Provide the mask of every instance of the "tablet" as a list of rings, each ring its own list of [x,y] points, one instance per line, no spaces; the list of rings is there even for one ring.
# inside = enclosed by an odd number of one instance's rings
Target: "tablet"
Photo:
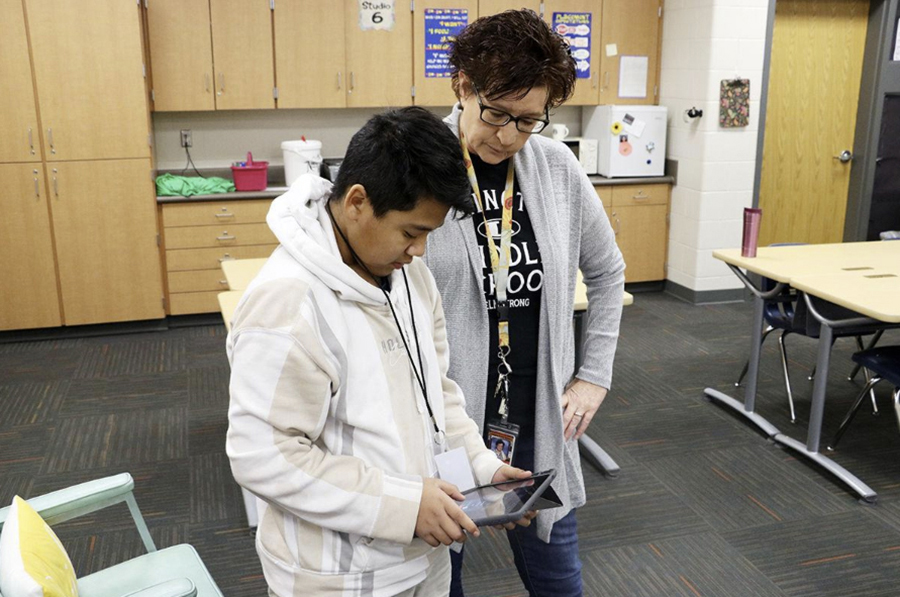
[[[517,521],[522,518],[527,511],[559,507],[563,505],[550,485],[556,475],[556,470],[550,470],[520,481],[509,481],[476,487],[463,492],[465,500],[459,504],[462,509],[473,521],[478,526],[494,525]]]

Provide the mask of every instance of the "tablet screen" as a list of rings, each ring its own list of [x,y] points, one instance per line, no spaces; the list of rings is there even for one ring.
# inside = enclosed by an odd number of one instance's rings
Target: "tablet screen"
[[[528,479],[517,481],[478,487],[463,492],[465,500],[459,504],[463,511],[477,524],[496,524],[503,521],[515,520],[519,517],[509,518],[510,514],[521,512],[530,499],[539,491],[545,493],[549,491],[549,495],[542,495],[531,505],[530,509],[540,509],[556,507],[561,505],[556,497],[547,480],[553,476],[552,472],[536,474]]]

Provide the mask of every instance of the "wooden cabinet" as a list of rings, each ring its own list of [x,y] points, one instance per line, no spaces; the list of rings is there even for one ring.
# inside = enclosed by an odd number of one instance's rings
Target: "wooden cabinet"
[[[37,115],[23,8],[21,0],[0,0],[0,10],[4,16],[3,32],[0,36],[0,162],[37,162],[41,161],[40,144],[40,132]]]
[[[153,184],[150,177],[150,159],[128,159],[103,161],[50,163],[51,203],[61,290],[66,324],[70,325],[164,318]]]
[[[360,13],[359,0],[344,0],[342,5],[330,0],[312,0],[292,4],[278,3],[274,12],[275,46],[275,60],[279,85],[278,108],[370,107],[403,106],[412,103],[412,14],[403,3],[397,1],[391,29],[376,28],[390,18],[388,14]],[[214,20],[214,40],[217,34]]]
[[[346,56],[344,40],[345,16],[343,10],[335,10],[334,0],[309,0],[305,2],[279,2],[274,14],[276,72],[278,76],[279,90],[278,107],[283,108],[335,108],[346,107],[348,78],[346,71]],[[324,28],[321,23],[329,23]]]
[[[210,0],[210,11],[212,27],[213,56],[215,68],[216,109],[254,109],[275,107],[274,89],[275,83],[273,56],[272,18],[269,0]]]
[[[603,0],[601,39],[600,64],[599,104],[655,105],[658,101],[659,61],[663,0]],[[619,94],[620,69],[623,57],[647,57],[647,69],[646,98],[627,97],[622,99]],[[615,47],[615,54],[611,51]]]
[[[0,329],[6,330],[57,326],[62,323],[47,202],[48,193],[44,180],[43,163],[31,164],[0,164],[0,214],[0,275]]]
[[[544,20],[554,26],[554,15],[559,14],[560,18],[567,21],[566,26],[575,27],[589,27],[589,37],[579,36],[572,37],[582,43],[588,39],[588,47],[569,47],[576,59],[577,77],[574,93],[566,105],[594,105],[598,103],[599,85],[601,26],[602,17],[601,8],[605,3],[598,0],[544,0]]]
[[[135,3],[98,0],[26,0],[30,40],[46,157],[47,161],[101,159],[151,156],[141,39],[140,8]]]
[[[188,111],[275,108],[275,74],[273,59],[272,9],[269,0],[153,0],[148,7],[148,30],[153,73],[154,110],[159,111]]]
[[[649,183],[640,185],[595,186],[595,190],[603,203],[605,210],[616,235],[616,240],[626,264],[626,283],[664,280],[666,276],[666,263],[668,240],[668,217],[670,184]]]
[[[426,48],[426,42],[433,43],[455,33],[445,24],[465,21],[469,23],[478,18],[478,0],[420,0],[415,4],[414,21],[414,64],[415,104],[426,106],[452,106],[457,100],[452,88],[450,76],[427,76],[432,73],[441,72],[433,68],[429,74],[427,60],[436,58],[434,49]],[[442,23],[434,11],[440,9],[454,9],[461,12],[449,17]],[[446,55],[446,49],[442,52]]]
[[[405,106],[412,102],[412,14],[403,2],[395,2],[394,24],[391,30],[371,28],[374,24],[366,21],[360,12],[358,0],[344,0],[346,53],[348,77],[347,107],[368,107]]]
[[[153,0],[147,7],[148,36],[152,62],[154,109],[158,111],[199,111],[215,109],[215,96],[213,88],[213,67],[212,44],[210,33],[210,13],[209,0]]]
[[[0,329],[19,329],[159,318],[164,315],[153,186],[151,179],[148,110],[144,74],[141,9],[137,3],[86,0],[75,3],[58,0],[0,0],[6,24],[0,46],[0,84],[14,83],[12,92],[0,94],[0,123],[15,122],[14,130],[0,134],[0,148],[14,147],[0,159],[32,163],[0,164],[0,214],[0,273],[4,280],[0,294]],[[34,151],[29,147],[23,161],[21,125],[32,118],[42,126],[33,130]]]
[[[168,292],[169,315],[219,312],[217,294],[229,289],[220,267],[224,260],[268,257],[279,243],[264,221],[272,199],[251,200],[173,203],[162,204],[160,208],[163,226]]]

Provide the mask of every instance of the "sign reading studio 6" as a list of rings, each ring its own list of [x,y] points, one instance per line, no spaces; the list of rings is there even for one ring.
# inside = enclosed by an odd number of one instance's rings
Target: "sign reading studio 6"
[[[392,30],[395,22],[395,0],[358,0],[359,12],[359,25],[361,30]]]

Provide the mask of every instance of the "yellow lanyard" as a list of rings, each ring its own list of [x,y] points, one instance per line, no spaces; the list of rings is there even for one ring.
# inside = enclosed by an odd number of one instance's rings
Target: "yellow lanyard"
[[[509,311],[506,293],[510,260],[510,249],[512,233],[513,196],[514,188],[514,158],[510,158],[505,186],[502,197],[502,212],[500,246],[498,250],[486,217],[484,206],[475,171],[463,132],[460,130],[460,141],[467,173],[485,224],[485,233],[489,249],[497,303],[499,351],[500,362],[497,388],[495,394],[501,394],[501,400],[499,414],[506,420],[508,412],[507,398],[508,376],[511,371],[506,359],[510,351],[509,340]]]

